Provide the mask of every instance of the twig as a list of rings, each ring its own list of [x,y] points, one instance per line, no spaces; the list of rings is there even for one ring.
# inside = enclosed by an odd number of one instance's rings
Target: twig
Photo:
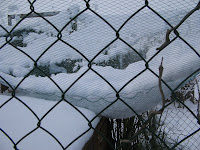
[[[170,42],[170,40],[169,36],[172,31],[176,31],[177,28],[191,15],[196,11],[200,9],[200,2],[199,2],[196,7],[186,14],[183,19],[178,23],[180,24],[178,24],[174,27],[169,30],[169,28],[166,33],[166,37],[165,41],[161,46],[157,48],[157,50],[161,50],[165,48]]]
[[[159,67],[159,87],[162,98],[162,108],[158,111],[151,111],[149,114],[149,118],[141,127],[134,135],[133,137],[135,137],[140,134],[141,131],[145,128],[146,128],[146,127],[149,123],[150,122],[152,117],[154,116],[152,115],[158,114],[162,114],[163,111],[165,106],[165,98],[164,93],[162,89],[162,82],[163,66],[163,59],[162,57],[161,63]],[[120,143],[131,143],[134,141],[132,140],[124,139],[120,139]]]
[[[161,63],[159,67],[159,88],[162,99],[162,108],[158,111],[152,111],[151,110],[150,115],[158,114],[162,114],[163,111],[165,106],[165,97],[162,87],[162,82],[163,68],[163,56],[161,62]]]
[[[133,137],[137,137],[142,131],[145,127],[146,129],[147,124],[148,125],[151,120],[152,116],[150,116],[150,117],[141,127],[134,135]],[[131,143],[134,141],[130,139],[131,140],[125,139],[120,139],[120,143]]]
[[[195,82],[196,81],[198,93],[198,99],[197,112],[198,123],[200,124],[200,92],[198,80],[196,78]]]
[[[162,98],[162,102],[163,102],[162,108],[164,109],[165,105],[165,97],[164,93],[162,89],[162,82],[163,68],[163,56],[161,62],[159,69],[159,87]]]

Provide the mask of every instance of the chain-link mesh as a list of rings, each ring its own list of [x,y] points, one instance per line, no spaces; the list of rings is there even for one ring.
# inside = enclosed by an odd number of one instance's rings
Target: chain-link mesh
[[[14,149],[24,149],[19,145],[33,135],[40,131],[52,138],[50,142],[56,142],[60,149],[68,149],[91,131],[101,138],[98,149],[200,149],[200,131],[199,101],[198,97],[199,93],[199,69],[198,65],[200,59],[198,39],[199,31],[199,15],[200,1],[141,1],[106,1],[98,2],[88,0],[64,2],[47,1],[46,4],[39,0],[28,1],[21,4],[20,11],[15,4],[4,1],[1,5],[0,45],[1,63],[0,72],[1,89],[2,95],[0,109],[1,116],[6,116],[6,108],[13,103],[16,107],[28,109],[24,113],[31,117],[35,124],[27,130],[26,123],[22,122],[21,127],[26,129],[27,134],[20,134],[18,139],[12,138],[14,130],[8,131],[4,129],[4,124],[0,123],[1,134],[5,137],[0,143],[7,141],[8,144],[12,143]],[[88,128],[74,139],[70,139],[71,143],[65,144],[55,135],[53,130],[48,130],[48,125],[43,124],[44,120],[57,109],[66,104],[73,108],[83,120],[87,122]],[[163,101],[163,105],[159,111],[144,112],[130,105],[127,100],[135,97],[127,98],[123,91],[133,84],[139,84],[144,85],[142,75],[149,71],[160,84],[153,90],[146,90],[144,86],[144,95],[152,92],[158,100],[152,102]],[[34,110],[33,106],[29,105],[23,96],[57,100],[49,109],[40,116]],[[186,55],[194,66],[191,71],[191,65],[187,64],[186,57],[179,60],[171,60],[165,55],[171,49],[176,49],[179,55],[186,46],[191,55]],[[94,75],[103,84],[95,83],[111,93],[99,98],[97,93],[91,93],[91,88],[98,88],[85,81],[95,82],[94,78],[87,80],[89,73]],[[115,68],[117,74],[111,72],[111,76],[124,75],[124,84],[117,87],[118,81],[112,82],[107,74],[102,73],[100,68]],[[103,130],[93,125],[94,120],[102,116],[115,118],[134,117],[127,119],[109,119],[104,123],[110,127]],[[162,78],[162,73],[159,74],[159,66],[164,66],[164,74],[167,61],[172,61],[172,68],[170,79]],[[177,64],[181,68],[187,68],[188,72],[182,72],[183,76],[174,87],[174,82],[168,82],[175,80],[177,76],[173,77]],[[130,65],[142,61],[141,68],[136,68],[126,78],[127,72],[123,73]],[[97,112],[95,116],[90,118],[76,106],[87,108]],[[68,74],[75,77],[70,81],[60,78],[59,74]],[[167,99],[162,94],[163,90],[166,95],[166,91],[170,92],[171,97]],[[157,68],[153,68],[154,60],[158,60]],[[57,90],[45,93],[52,86]],[[154,54],[148,54],[149,49],[154,49]],[[39,55],[34,51],[40,48]],[[14,107],[12,111],[21,111]],[[5,20],[4,15],[8,18],[8,24]],[[142,93],[140,97],[134,99],[143,99]],[[107,147],[104,147],[101,143],[106,143]],[[163,57],[162,64],[159,56]],[[29,80],[30,76],[36,80]],[[63,46],[69,49],[62,50]],[[41,83],[45,86],[40,89]],[[143,102],[144,107],[149,107]],[[112,97],[112,101],[106,100]],[[7,94],[2,92],[8,90]],[[15,63],[19,63],[19,68]],[[7,54],[12,56],[3,56]],[[34,48],[29,45],[33,44]],[[71,93],[75,94],[70,97]]]

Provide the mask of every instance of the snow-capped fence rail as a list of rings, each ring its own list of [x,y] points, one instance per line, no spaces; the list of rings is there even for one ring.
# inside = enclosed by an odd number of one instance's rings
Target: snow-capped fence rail
[[[200,75],[200,43],[200,16],[199,12],[200,6],[200,0],[151,1],[147,0],[126,1],[88,0],[67,1],[51,0],[26,0],[6,0],[0,3],[0,82],[1,86],[0,105],[0,149],[5,150],[13,149],[17,150],[26,149],[51,150],[66,149],[77,150],[81,149],[88,150],[113,149],[117,150],[146,149],[189,149],[193,150],[200,149],[200,107],[199,89]]]
[[[17,18],[17,17],[21,18],[21,19],[26,17],[27,18],[42,17],[40,16],[47,17],[54,16],[60,13],[60,11],[55,11],[53,12],[45,12],[39,13],[37,14],[33,13],[27,16],[27,14],[20,14],[8,15],[8,25],[11,26],[12,26],[12,20]]]

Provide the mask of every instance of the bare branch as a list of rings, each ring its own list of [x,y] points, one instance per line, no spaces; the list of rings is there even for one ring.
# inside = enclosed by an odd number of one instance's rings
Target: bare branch
[[[149,118],[141,127],[134,135],[134,137],[135,137],[140,134],[142,130],[146,128],[146,127],[149,123],[151,120],[153,116],[154,115],[158,114],[162,114],[165,106],[165,98],[164,93],[162,89],[162,82],[163,66],[163,56],[161,62],[161,63],[159,67],[159,87],[162,99],[162,106],[161,110],[157,111],[151,111],[149,114]],[[122,139],[121,138],[120,143],[131,143],[134,141],[132,140]]]
[[[165,48],[170,42],[170,40],[169,36],[172,31],[176,31],[177,28],[191,15],[196,11],[200,9],[200,2],[199,2],[196,7],[186,14],[183,19],[179,22],[180,23],[176,25],[176,26],[169,30],[169,28],[166,33],[166,38],[164,43],[158,48],[157,49],[157,50],[161,50]]]
[[[162,82],[163,68],[164,70],[163,65],[163,56],[161,62],[161,63],[159,67],[159,88],[162,99],[162,106],[161,110],[157,111],[152,111],[151,110],[150,115],[158,114],[162,114],[163,111],[165,106],[165,97],[162,87]]]
[[[197,102],[198,100],[197,111],[197,117],[199,120],[197,121],[200,121],[200,92],[198,80],[196,78],[195,82],[196,80],[198,94],[198,98]]]
[[[164,110],[165,104],[165,97],[164,93],[162,89],[162,82],[163,68],[163,56],[161,62],[159,69],[159,85],[160,93],[162,97],[162,105],[163,103],[162,107]]]

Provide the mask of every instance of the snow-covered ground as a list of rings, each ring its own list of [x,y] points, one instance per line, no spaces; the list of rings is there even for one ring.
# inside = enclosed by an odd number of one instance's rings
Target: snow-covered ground
[[[19,96],[18,98],[21,100],[34,111],[35,115],[26,107],[19,101],[14,98],[11,100],[0,109],[0,129],[7,133],[10,138],[16,143],[22,138],[26,135],[33,130],[37,128],[38,120],[42,118],[56,103],[55,101],[46,101],[41,99]],[[56,137],[62,145],[64,147],[66,147],[74,140],[90,128],[88,125],[88,121],[76,110],[71,106],[65,102],[61,102],[46,116],[42,120],[40,126],[45,129]],[[55,139],[42,129],[40,127],[24,139],[18,143],[17,147],[21,150],[61,150],[62,148]],[[81,150],[84,145],[90,138],[92,135],[93,131],[92,129],[89,131],[72,144],[68,149],[71,150]],[[14,145],[1,131],[0,134],[0,150],[12,150]],[[88,120],[91,120],[96,114],[86,109],[76,107],[86,116]],[[10,96],[0,95],[0,105],[10,99]],[[92,126],[95,128],[100,118],[96,118],[92,123]]]
[[[191,113],[187,108],[178,108],[179,103],[178,105],[177,102],[174,106],[174,104],[172,104],[166,108],[162,115],[163,126],[161,126],[161,130],[164,131],[165,135],[164,134],[165,139],[170,146],[173,146],[180,141],[188,136],[194,132],[199,131],[190,137],[188,138],[178,145],[178,149],[187,150],[199,150],[200,148],[200,141],[199,143],[200,135],[200,126],[197,122],[197,120]],[[193,103],[189,101],[185,101],[185,105],[196,115],[197,115],[197,104],[193,104]]]
[[[185,94],[192,92],[194,92],[189,98],[184,101],[184,105],[176,101],[167,107],[165,109],[161,116],[159,115],[157,116],[160,121],[160,125],[161,125],[158,129],[158,131],[162,131],[160,133],[161,137],[163,135],[164,139],[170,148],[171,147],[178,143],[180,144],[176,147],[176,149],[187,150],[199,150],[200,148],[199,137],[200,139],[200,125],[197,120],[196,116],[198,116],[199,99],[199,91],[200,75],[199,75],[195,77],[195,79],[187,85],[189,86],[185,86]],[[180,143],[179,142],[184,139],[185,140]],[[161,107],[163,106],[158,106]]]

